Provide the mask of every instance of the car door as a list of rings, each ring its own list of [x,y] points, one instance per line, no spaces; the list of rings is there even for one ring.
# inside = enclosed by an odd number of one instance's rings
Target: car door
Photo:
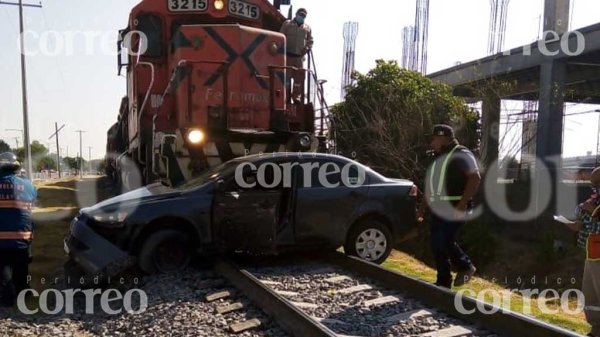
[[[257,185],[253,188],[242,188],[236,183],[235,176],[221,183],[223,187],[216,189],[213,204],[213,233],[215,241],[220,247],[230,251],[243,251],[257,253],[270,253],[275,252],[275,244],[277,225],[280,218],[280,209],[282,194],[282,189],[278,187],[270,188],[263,188]],[[252,177],[255,173],[246,171],[243,178],[247,181],[257,181]]]
[[[362,179],[356,167],[351,166],[347,174],[342,174],[343,169],[348,163],[335,160],[309,158],[303,161],[297,176],[295,220],[295,230],[296,240],[300,243],[342,243],[345,239],[346,232],[360,205],[366,200],[368,193],[368,186],[366,180],[366,173],[362,171]],[[358,187],[347,187],[358,185]]]

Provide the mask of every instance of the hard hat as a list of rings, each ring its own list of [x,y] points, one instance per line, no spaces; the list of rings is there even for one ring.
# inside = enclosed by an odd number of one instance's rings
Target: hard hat
[[[16,170],[20,168],[20,164],[15,154],[11,152],[0,153],[0,169],[3,169]]]

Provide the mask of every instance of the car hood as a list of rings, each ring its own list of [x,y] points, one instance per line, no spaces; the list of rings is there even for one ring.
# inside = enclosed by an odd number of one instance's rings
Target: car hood
[[[93,213],[102,210],[115,210],[120,208],[127,207],[152,200],[174,197],[175,196],[181,195],[181,191],[177,191],[165,186],[160,183],[156,183],[140,188],[103,201],[91,207],[81,209],[82,213]]]
[[[388,183],[392,183],[404,186],[411,186],[415,184],[410,180],[404,179],[389,178],[385,178],[386,182]]]

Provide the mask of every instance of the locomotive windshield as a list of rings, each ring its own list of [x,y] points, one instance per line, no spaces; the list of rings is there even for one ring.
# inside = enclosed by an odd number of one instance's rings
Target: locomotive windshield
[[[161,43],[163,34],[162,21],[159,17],[151,14],[142,14],[137,19],[137,30],[145,34],[147,44],[146,51],[143,56],[154,57],[158,57],[162,56],[162,47]]]

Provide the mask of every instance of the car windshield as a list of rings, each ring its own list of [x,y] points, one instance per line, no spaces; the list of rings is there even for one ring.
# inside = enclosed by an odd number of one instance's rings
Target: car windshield
[[[207,182],[214,181],[223,177],[234,171],[238,164],[239,166],[239,161],[236,160],[227,162],[208,170],[199,176],[193,178],[173,188],[179,190],[184,190],[193,188],[201,186],[207,183]]]

